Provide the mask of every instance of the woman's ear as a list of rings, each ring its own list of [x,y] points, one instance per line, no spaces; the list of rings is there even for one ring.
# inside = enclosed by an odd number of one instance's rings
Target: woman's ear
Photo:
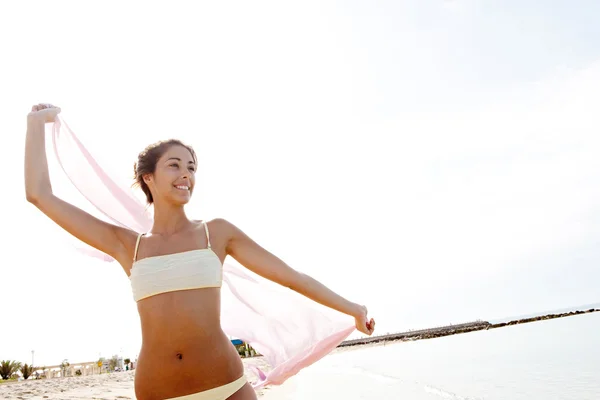
[[[152,176],[151,174],[147,174],[143,176],[143,181],[148,185],[152,180]]]

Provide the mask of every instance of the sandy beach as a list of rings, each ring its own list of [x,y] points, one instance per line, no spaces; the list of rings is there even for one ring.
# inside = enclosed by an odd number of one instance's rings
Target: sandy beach
[[[93,400],[135,399],[134,386],[134,371],[126,371],[107,374],[34,380],[30,379],[24,381],[0,384],[0,399],[13,400],[40,400],[44,399],[57,400]],[[268,370],[268,366],[262,357],[243,359],[245,366],[255,365],[264,370]],[[250,381],[255,380],[255,375],[246,368],[246,374]],[[257,392],[259,397],[270,390],[268,388]]]

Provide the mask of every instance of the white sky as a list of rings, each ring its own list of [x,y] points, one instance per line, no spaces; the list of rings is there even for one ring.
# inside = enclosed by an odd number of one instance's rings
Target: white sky
[[[426,1],[266,2],[14,2],[0,5],[1,62],[0,67],[0,107],[4,133],[2,217],[3,262],[0,277],[3,305],[0,317],[0,358],[29,362],[34,349],[36,365],[93,360],[119,353],[134,359],[140,344],[139,321],[127,278],[118,265],[98,262],[76,254],[50,221],[25,201],[22,179],[25,116],[33,103],[51,102],[62,107],[64,118],[99,160],[128,180],[138,152],[154,140],[176,137],[193,144],[200,158],[199,185],[188,213],[193,219],[227,218],[294,267],[317,278],[352,300],[365,303],[377,321],[378,333],[526,313],[599,301],[600,165],[600,115],[600,2],[536,2]]]

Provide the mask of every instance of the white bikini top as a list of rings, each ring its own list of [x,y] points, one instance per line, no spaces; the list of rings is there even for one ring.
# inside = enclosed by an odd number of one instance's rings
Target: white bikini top
[[[143,233],[138,236],[134,252],[133,262],[130,272],[130,279],[134,300],[137,302],[145,298],[167,292],[214,287],[220,288],[222,284],[222,265],[220,260],[211,248],[207,224],[203,222],[207,238],[207,248],[149,257],[137,260],[138,247]]]

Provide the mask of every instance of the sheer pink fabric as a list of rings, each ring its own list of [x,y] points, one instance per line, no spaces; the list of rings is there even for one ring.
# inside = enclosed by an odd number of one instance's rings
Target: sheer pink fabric
[[[300,295],[247,272],[235,265],[226,263],[223,270],[222,307],[222,327],[227,334],[246,341],[265,357],[272,369],[267,373],[255,368],[258,379],[254,384],[255,389],[271,384],[279,385],[302,369],[312,364],[330,352],[354,330],[354,322],[352,318],[311,301]],[[71,182],[85,198],[111,222],[138,232],[148,232],[152,225],[152,217],[143,204],[136,198],[128,187],[120,186],[99,164],[70,129],[62,118],[58,117],[52,128],[53,147],[58,163]],[[109,262],[114,261],[111,257],[79,241],[77,247],[86,254]]]

